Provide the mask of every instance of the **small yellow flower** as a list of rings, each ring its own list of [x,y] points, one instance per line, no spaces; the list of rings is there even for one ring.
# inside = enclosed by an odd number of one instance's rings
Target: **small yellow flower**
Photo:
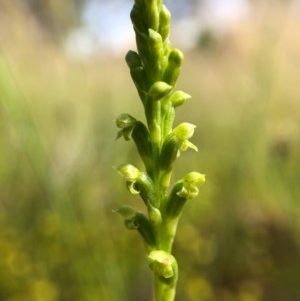
[[[188,123],[185,122],[180,124],[176,127],[173,130],[173,134],[178,138],[181,143],[180,150],[185,151],[189,148],[191,148],[195,150],[195,151],[199,151],[198,150],[197,146],[196,146],[187,139],[191,138],[193,136],[196,126],[192,124]]]
[[[117,134],[117,139],[121,137],[122,137],[126,140],[130,140],[130,138],[129,138],[135,125],[137,121],[135,118],[128,114],[124,113],[120,115],[119,115],[115,121],[117,127],[121,129],[120,130]]]
[[[173,266],[175,259],[172,255],[162,250],[153,250],[148,256],[148,260],[150,268],[154,271],[154,273],[165,278],[169,278],[173,277],[174,273]]]
[[[179,197],[183,197],[189,199],[195,198],[197,196],[199,191],[198,187],[202,185],[205,181],[205,175],[197,172],[190,172],[181,180],[183,184],[182,188],[181,190],[177,192],[177,194]]]

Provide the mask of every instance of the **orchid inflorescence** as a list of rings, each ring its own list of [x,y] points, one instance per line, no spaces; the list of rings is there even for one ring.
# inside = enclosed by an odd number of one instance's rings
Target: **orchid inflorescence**
[[[173,301],[175,297],[175,292],[178,275],[177,263],[175,257],[171,255],[174,238],[183,207],[187,200],[195,198],[198,194],[198,187],[206,180],[204,175],[194,171],[189,173],[179,180],[170,188],[170,181],[175,161],[179,154],[189,148],[198,151],[197,147],[189,140],[193,136],[196,126],[186,122],[180,124],[173,128],[173,124],[175,117],[175,109],[192,97],[183,91],[174,89],[178,78],[183,60],[183,54],[177,49],[172,47],[169,40],[171,14],[161,0],[136,0],[130,14],[136,37],[137,52],[130,50],[125,57],[132,78],[144,108],[146,124],[128,114],[122,114],[117,117],[116,124],[119,129],[117,139],[122,137],[126,140],[133,140],[144,165],[145,171],[140,170],[132,164],[123,164],[116,168],[119,174],[125,179],[128,190],[133,194],[141,197],[147,209],[147,215],[127,205],[123,205],[116,210],[124,219],[127,228],[137,230],[140,234],[146,247],[149,265],[155,275],[155,289],[157,301]]]

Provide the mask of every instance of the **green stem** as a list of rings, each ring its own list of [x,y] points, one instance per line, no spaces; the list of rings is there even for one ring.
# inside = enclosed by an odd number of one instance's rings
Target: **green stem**
[[[156,301],[174,301],[176,293],[176,282],[171,284],[166,284],[160,277],[156,276],[155,277],[155,291]]]
[[[155,275],[155,280],[154,285],[155,289],[156,301],[174,301],[176,293],[176,286],[178,278],[178,268],[176,260],[173,266],[174,275],[170,278],[165,278]],[[169,220],[165,218],[155,229],[155,234],[158,239],[157,242],[157,246],[159,250],[163,250],[171,255],[173,243],[177,228],[177,220]],[[164,210],[162,209],[162,214]]]
[[[155,279],[154,283],[155,289],[156,301],[174,301],[175,299],[176,292],[176,288],[178,277],[178,266],[176,260],[172,263],[172,268],[174,273],[172,277],[168,278],[164,278],[160,276],[155,275]]]

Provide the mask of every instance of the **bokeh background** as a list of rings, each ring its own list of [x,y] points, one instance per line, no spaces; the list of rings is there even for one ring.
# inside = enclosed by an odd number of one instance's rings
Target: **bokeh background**
[[[114,118],[125,111],[143,120],[143,111],[123,58],[127,50],[136,47],[129,17],[132,1],[29,0],[0,1],[0,298],[4,301],[152,301],[152,276],[146,263],[144,248],[136,232],[125,229],[121,220],[112,210],[125,203],[142,208],[139,199],[130,195],[112,167],[129,162],[141,167],[133,143],[117,140]],[[173,15],[172,43],[185,52],[185,61],[177,87],[194,96],[187,104],[177,110],[176,123],[187,121],[198,125],[193,141],[199,148],[199,153],[184,152],[177,163],[173,179],[177,179],[193,169],[208,175],[198,198],[187,204],[179,227],[174,249],[180,268],[177,301],[300,301],[300,85],[300,1],[172,0],[166,2]]]

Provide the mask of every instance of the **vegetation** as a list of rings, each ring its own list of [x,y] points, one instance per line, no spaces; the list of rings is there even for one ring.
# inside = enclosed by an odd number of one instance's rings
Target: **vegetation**
[[[137,201],[124,194],[124,187],[111,166],[116,162],[138,162],[134,146],[121,140],[115,141],[114,118],[121,112],[129,112],[134,116],[141,116],[144,109],[136,104],[137,95],[132,85],[123,59],[109,58],[80,62],[69,59],[62,49],[36,37],[27,16],[18,12],[4,32],[1,27],[0,72],[0,267],[0,299],[6,301],[95,301],[144,300],[151,295],[151,277],[143,253],[144,247],[135,233],[124,233],[123,225],[112,212],[116,207],[125,203],[136,206]],[[201,301],[266,301],[299,300],[300,257],[299,209],[300,189],[298,184],[300,160],[299,122],[299,67],[300,40],[294,29],[299,27],[299,19],[281,4],[277,7],[272,5],[272,16],[259,9],[253,12],[254,17],[243,23],[210,51],[195,50],[187,54],[177,86],[189,92],[194,100],[179,108],[178,122],[188,120],[198,126],[192,141],[199,147],[199,153],[190,152],[182,156],[173,174],[176,180],[191,170],[209,171],[209,177],[200,191],[199,201],[191,201],[185,209],[174,246],[174,253],[181,271],[177,289],[178,300]]]
[[[169,187],[175,161],[180,155],[180,151],[185,151],[189,148],[198,151],[197,147],[188,140],[194,135],[195,125],[185,122],[181,123],[173,128],[173,124],[175,117],[175,109],[185,103],[191,96],[180,90],[176,90],[175,86],[179,76],[183,59],[182,51],[172,47],[169,38],[171,15],[166,6],[160,1],[145,1],[137,0],[134,4],[130,14],[136,36],[137,52],[130,50],[126,56],[126,61],[130,69],[130,73],[141,100],[146,118],[146,125],[129,114],[123,112],[116,120],[116,124],[119,129],[117,138],[122,137],[126,140],[133,139],[146,171],[140,170],[131,164],[122,164],[116,169],[126,181],[127,187],[131,194],[140,196],[146,207],[147,215],[127,205],[123,205],[116,210],[124,219],[125,226],[129,229],[138,231],[146,247],[148,263],[154,274],[155,294],[157,301],[171,301],[175,299],[178,276],[178,265],[176,259],[172,254],[172,247],[183,208],[186,202],[197,197],[199,191],[198,187],[204,183],[205,176],[195,171],[190,172],[176,182],[170,190]]]

